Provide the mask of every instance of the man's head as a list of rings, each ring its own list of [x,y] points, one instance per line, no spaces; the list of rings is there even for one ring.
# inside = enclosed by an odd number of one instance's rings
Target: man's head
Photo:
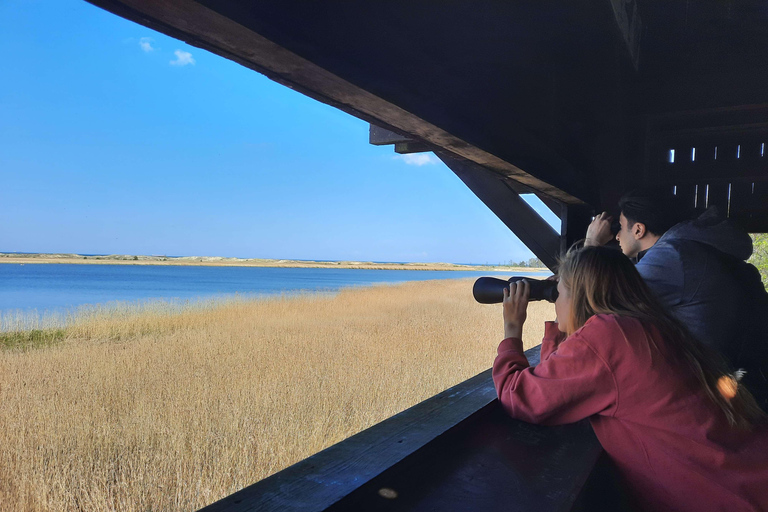
[[[620,217],[620,229],[616,236],[623,253],[629,257],[635,257],[639,253],[652,247],[661,236],[671,227],[684,219],[679,201],[668,189],[645,188],[633,190],[625,194],[619,201]]]

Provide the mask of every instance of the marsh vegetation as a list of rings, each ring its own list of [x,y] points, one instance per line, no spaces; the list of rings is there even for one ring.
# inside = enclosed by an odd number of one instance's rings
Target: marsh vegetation
[[[500,306],[479,305],[471,298],[471,280],[446,280],[346,289],[335,295],[316,294],[214,303],[185,310],[150,307],[106,311],[76,319],[66,328],[5,335],[0,361],[0,501],[4,510],[55,511],[101,511],[192,510],[214,501],[337,442],[490,367],[502,332]],[[554,316],[553,306],[537,302],[531,310],[526,347],[540,343],[543,321]]]

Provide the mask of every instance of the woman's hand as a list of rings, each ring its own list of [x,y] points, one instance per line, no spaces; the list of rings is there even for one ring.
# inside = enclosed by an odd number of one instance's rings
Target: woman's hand
[[[530,286],[526,280],[522,280],[510,283],[509,288],[504,287],[503,296],[503,313],[505,338],[522,338],[522,328],[527,316],[527,309]]]

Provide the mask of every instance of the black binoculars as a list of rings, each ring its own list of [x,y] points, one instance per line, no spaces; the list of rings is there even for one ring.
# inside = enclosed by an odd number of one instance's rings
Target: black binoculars
[[[483,304],[491,304],[503,302],[503,290],[509,287],[510,283],[522,280],[528,281],[530,289],[529,296],[529,301],[545,300],[554,303],[558,296],[557,285],[557,281],[551,280],[540,280],[517,276],[506,280],[490,277],[482,277],[477,279],[473,287],[473,294],[476,301]]]

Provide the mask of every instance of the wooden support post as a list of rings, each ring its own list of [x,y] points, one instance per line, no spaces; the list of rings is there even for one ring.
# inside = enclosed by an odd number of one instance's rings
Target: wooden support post
[[[563,213],[561,216],[561,229],[560,246],[561,254],[564,255],[569,248],[575,243],[585,238],[587,229],[593,217],[594,212],[591,206],[585,205],[569,205],[563,204]]]
[[[562,220],[564,203],[563,203],[544,194],[540,193],[536,193],[536,196],[556,215]]]
[[[499,218],[548,268],[554,269],[560,256],[561,244],[559,234],[505,182],[505,178],[473,162],[458,159],[452,155],[444,152],[438,152],[437,155]]]
[[[537,197],[555,214],[561,219],[560,246],[560,254],[562,257],[573,244],[585,238],[587,228],[595,213],[592,207],[588,205],[570,205],[553,199],[543,194],[537,193]]]

